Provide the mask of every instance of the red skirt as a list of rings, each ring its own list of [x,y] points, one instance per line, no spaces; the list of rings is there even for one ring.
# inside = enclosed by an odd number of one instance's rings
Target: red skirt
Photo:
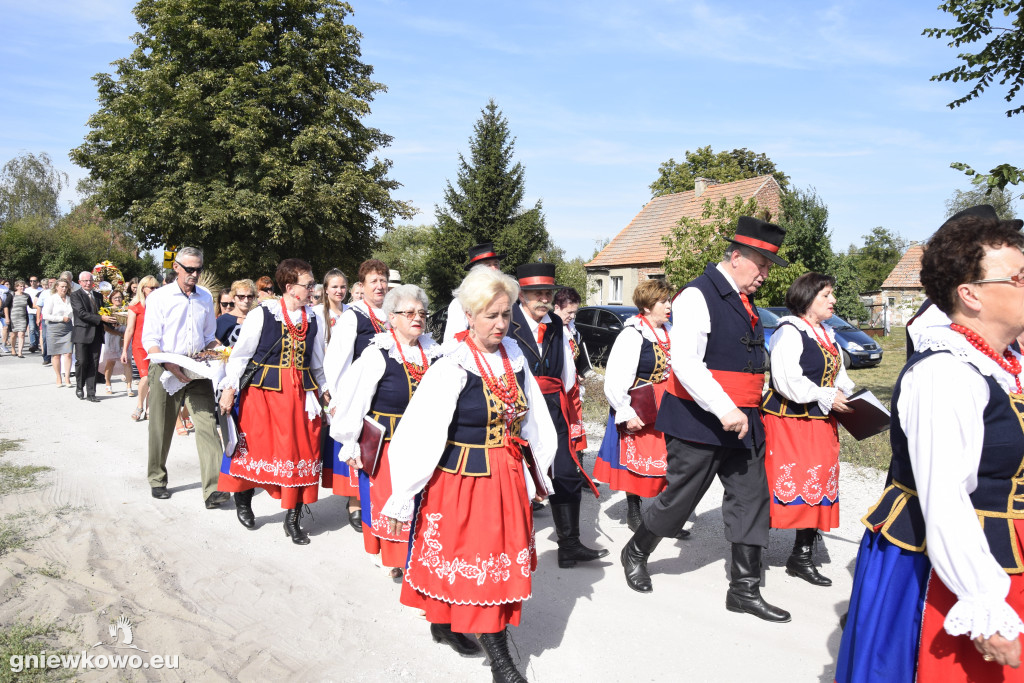
[[[404,523],[401,531],[398,535],[390,534],[388,520],[380,511],[392,494],[390,466],[388,458],[390,441],[383,446],[376,474],[369,478],[370,492],[369,501],[372,524],[363,523],[364,547],[367,553],[374,555],[381,554],[381,564],[386,567],[404,567],[407,559],[408,552],[410,524]]]
[[[827,419],[794,418],[763,414],[766,436],[766,457],[765,464],[771,499],[770,512],[771,528],[792,529],[813,528],[828,531],[839,526],[839,443],[836,419],[831,416]]]
[[[647,498],[660,494],[666,487],[667,452],[663,432],[657,431],[651,423],[633,434],[619,433],[619,468],[600,458],[596,460],[594,468],[594,478],[608,483],[611,489],[641,496]],[[659,407],[668,383],[660,382],[653,385],[657,404]]]
[[[401,594],[402,604],[424,610],[430,623],[449,623],[454,631],[462,633],[496,633],[509,625],[519,625],[522,601],[531,596],[531,574],[537,563],[534,541],[531,503],[525,483],[523,463],[504,447],[488,450],[489,476],[467,476],[436,470],[424,490],[417,514],[410,557]]]
[[[918,653],[918,681],[940,681],[944,683],[1011,682],[1019,683],[1024,682],[1024,667],[1017,669],[1002,666],[994,662],[986,662],[968,635],[952,636],[945,631],[944,623],[949,611],[957,602],[956,596],[949,590],[932,570],[929,579],[922,619],[920,645]],[[1006,599],[1007,604],[1019,615],[1024,613],[1024,575],[1014,573],[1010,578],[1010,586]],[[1024,530],[1024,520],[1015,520],[1019,540]]]
[[[321,418],[309,419],[305,409],[305,392],[299,370],[292,368],[281,370],[282,391],[270,391],[250,386],[242,392],[239,405],[239,443],[226,471],[222,466],[217,489],[226,492],[241,492],[257,487],[265,489],[274,499],[280,499],[282,508],[293,509],[300,504],[317,502],[321,471],[320,442]]]
[[[342,496],[359,499],[359,486],[358,471],[339,459],[341,444],[329,438],[327,446],[331,451],[330,456],[331,468],[324,467],[322,474],[322,486],[331,490],[333,495]]]
[[[149,361],[147,353],[141,343],[138,345],[132,345],[132,353],[133,359],[141,377],[146,377],[148,374]]]

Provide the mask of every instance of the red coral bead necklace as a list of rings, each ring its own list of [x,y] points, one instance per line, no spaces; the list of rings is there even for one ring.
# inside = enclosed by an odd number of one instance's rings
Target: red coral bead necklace
[[[1019,376],[1022,371],[1022,366],[1020,362],[1008,347],[1001,358],[994,350],[978,333],[962,325],[951,323],[950,328],[964,336],[971,345],[983,354],[990,358],[1015,377],[1017,393],[1024,394],[1024,390]]]

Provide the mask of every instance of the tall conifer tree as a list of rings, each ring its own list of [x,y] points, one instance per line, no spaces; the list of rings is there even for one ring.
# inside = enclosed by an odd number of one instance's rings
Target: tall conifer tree
[[[518,265],[531,260],[534,254],[548,248],[549,240],[540,200],[531,208],[524,209],[525,173],[521,163],[512,163],[515,139],[510,134],[508,122],[491,99],[474,127],[474,135],[470,140],[470,154],[468,160],[460,153],[458,176],[455,187],[448,181],[444,196],[444,205],[436,208],[437,234],[427,266],[432,301],[435,308],[447,305],[451,298],[451,293],[464,277],[468,248],[474,244],[488,241],[493,242],[498,251],[507,255],[502,268],[513,275]]]

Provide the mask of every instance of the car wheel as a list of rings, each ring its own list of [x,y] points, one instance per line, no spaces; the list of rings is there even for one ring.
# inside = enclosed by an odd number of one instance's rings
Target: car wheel
[[[846,350],[842,351],[844,367],[848,370],[851,366],[852,361],[849,354]]]

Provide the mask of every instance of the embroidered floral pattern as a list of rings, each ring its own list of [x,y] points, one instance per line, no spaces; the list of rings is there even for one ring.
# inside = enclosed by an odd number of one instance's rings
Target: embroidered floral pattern
[[[318,478],[322,471],[322,462],[319,458],[308,460],[290,461],[258,459],[248,457],[248,450],[242,451],[242,442],[240,438],[239,447],[239,454],[233,460],[231,466],[232,474],[239,474],[243,472],[254,476],[267,475],[283,480]]]
[[[817,505],[826,500],[833,502],[838,501],[838,463],[829,468],[826,476],[820,472],[822,465],[816,465],[807,469],[804,473],[802,484],[798,485],[792,473],[797,463],[785,463],[778,466],[778,474],[775,480],[773,493],[778,500],[784,503],[791,503],[799,497],[808,505]]]
[[[486,558],[477,555],[472,562],[458,557],[448,560],[443,553],[443,544],[438,540],[440,523],[443,513],[430,513],[425,516],[426,526],[423,535],[424,550],[417,560],[440,579],[452,585],[461,577],[481,586],[488,581],[495,584],[510,581],[512,562],[507,553],[493,554]],[[516,563],[524,576],[529,576],[531,548],[527,547],[516,553]]]
[[[666,473],[667,465],[666,459],[658,459],[646,453],[641,453],[636,447],[636,437],[632,434],[626,434],[621,438],[625,445],[624,465],[632,472],[645,476],[661,476]]]
[[[838,499],[838,486],[839,464],[837,463],[830,468],[828,478],[825,487],[825,497],[834,502]]]
[[[786,463],[779,466],[780,473],[776,480],[775,487],[775,494],[778,499],[784,502],[790,502],[795,499],[797,492],[797,487],[792,475],[792,470],[797,463]]]

